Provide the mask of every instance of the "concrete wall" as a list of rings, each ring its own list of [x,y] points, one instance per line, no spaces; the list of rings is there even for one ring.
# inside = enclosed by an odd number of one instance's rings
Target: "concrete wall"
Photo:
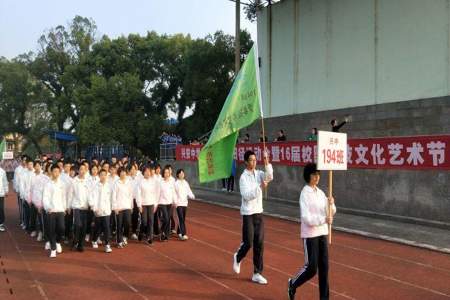
[[[271,117],[326,110],[444,96],[450,94],[450,0],[444,0],[304,0],[284,0],[260,11],[258,18],[258,46],[261,59],[261,80],[264,112],[266,117]]]
[[[361,210],[373,213],[390,214],[405,217],[419,218],[431,221],[438,221],[450,223],[450,171],[367,170],[352,169],[345,172],[335,172],[334,194],[339,207],[354,210]],[[351,115],[353,120],[343,128],[350,138],[416,135],[450,134],[450,97],[437,98],[375,105],[345,109],[303,114],[265,119],[266,128],[274,133],[278,128],[286,128],[288,140],[302,140],[308,133],[310,127],[317,127],[324,130],[329,129],[329,120],[334,117],[342,117],[346,115]],[[275,166],[275,180],[269,190],[269,197],[298,201],[300,191],[303,186],[302,168],[282,166]],[[188,180],[194,185],[199,185],[197,163],[176,162],[174,166],[185,168]],[[259,122],[241,133],[249,132],[253,141],[256,141],[260,128]],[[205,186],[220,189],[221,183],[215,182]],[[326,187],[327,175],[322,176],[322,185]],[[241,174],[243,166],[239,166],[238,174]],[[271,139],[275,136],[269,134]]]

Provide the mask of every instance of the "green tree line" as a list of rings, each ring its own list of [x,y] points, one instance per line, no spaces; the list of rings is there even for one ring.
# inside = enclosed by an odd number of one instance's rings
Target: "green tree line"
[[[192,39],[190,35],[177,34],[169,35],[150,31],[145,35],[132,34],[112,39],[106,35],[97,38],[97,28],[93,19],[77,16],[66,26],[59,25],[45,32],[38,41],[38,51],[20,55],[11,60],[0,58],[0,135],[11,133],[22,135],[26,141],[25,147],[33,146],[38,152],[42,152],[42,144],[49,129],[71,133],[78,136],[80,147],[92,144],[106,144],[117,143],[132,146],[145,155],[156,155],[159,143],[159,137],[164,129],[179,134],[186,139],[196,138],[212,129],[234,78],[234,37],[218,31],[203,38]],[[248,32],[242,31],[240,35],[242,62],[253,44]],[[178,124],[171,126],[166,122],[169,110],[175,113]],[[59,142],[60,151],[65,152],[65,143]],[[184,118],[186,111],[193,112],[191,116]]]

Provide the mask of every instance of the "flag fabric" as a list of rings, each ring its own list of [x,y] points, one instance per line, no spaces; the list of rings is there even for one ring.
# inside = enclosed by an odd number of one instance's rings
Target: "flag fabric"
[[[0,144],[0,155],[3,156],[3,152],[7,151],[6,150],[6,141],[4,138]]]
[[[262,117],[261,94],[259,80],[259,71],[256,44],[254,44],[248,55],[233,84],[207,143],[200,152],[198,157],[199,169],[199,179],[201,183],[229,177],[231,173],[235,146],[238,136],[239,130],[250,125],[256,120]]]

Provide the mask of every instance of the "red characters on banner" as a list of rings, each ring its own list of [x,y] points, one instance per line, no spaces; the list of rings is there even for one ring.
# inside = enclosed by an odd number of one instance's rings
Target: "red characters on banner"
[[[450,169],[450,135],[437,136],[397,137],[364,139],[354,139],[348,140],[347,152],[348,168],[356,168],[375,169],[379,168],[390,169]],[[266,150],[273,164],[277,164],[295,166],[302,166],[317,160],[317,144],[314,142],[275,142],[266,144]],[[196,161],[202,145],[178,145],[176,151],[176,160],[192,161]],[[252,150],[255,152],[258,162],[262,163],[263,146],[261,142],[254,144],[237,144],[235,152],[235,159],[239,162],[243,162],[245,151]],[[333,161],[342,161],[344,153],[333,153],[325,153],[326,159]],[[330,143],[339,142],[330,140]]]

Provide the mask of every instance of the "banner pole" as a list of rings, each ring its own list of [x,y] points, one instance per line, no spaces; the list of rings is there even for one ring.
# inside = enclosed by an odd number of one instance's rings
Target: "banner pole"
[[[332,197],[333,181],[333,171],[331,170],[329,170],[328,184],[329,186],[328,192],[328,196],[329,198]],[[332,237],[332,225],[330,224],[328,224],[328,232],[329,230],[328,237],[328,241],[329,245],[331,245]],[[328,201],[328,217],[331,218],[332,216],[332,206],[331,206]]]

